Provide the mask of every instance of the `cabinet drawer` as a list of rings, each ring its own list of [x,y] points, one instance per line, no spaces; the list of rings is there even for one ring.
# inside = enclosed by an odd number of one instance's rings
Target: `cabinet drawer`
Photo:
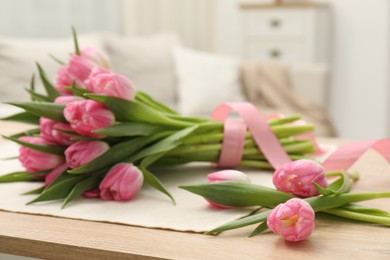
[[[244,35],[249,36],[261,36],[265,37],[281,35],[279,36],[297,36],[302,35],[304,30],[303,25],[303,20],[304,14],[302,10],[294,10],[248,10],[243,13],[243,23]]]
[[[281,41],[273,42],[265,42],[255,41],[253,42],[248,42],[245,46],[245,58],[249,60],[263,60],[276,59],[287,62],[305,60],[305,57],[303,57],[303,48],[300,42],[285,42]]]

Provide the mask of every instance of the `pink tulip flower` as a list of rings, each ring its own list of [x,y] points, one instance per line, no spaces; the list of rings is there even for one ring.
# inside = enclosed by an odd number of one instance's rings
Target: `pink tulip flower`
[[[312,183],[315,182],[324,188],[328,186],[325,176],[325,173],[323,167],[315,161],[303,159],[291,162],[279,168],[274,172],[273,177],[273,182],[276,188],[281,191],[303,197],[310,197],[319,195],[319,194],[316,188]]]
[[[288,241],[299,241],[304,239],[311,235],[315,227],[315,214],[310,204],[303,200],[298,198],[294,198],[289,200],[285,203],[280,204],[274,208],[267,218],[267,223],[268,227],[275,233],[281,235]]]
[[[57,90],[63,95],[72,95],[72,91],[65,88],[66,87],[72,86],[73,79],[68,70],[69,67],[67,66],[61,66],[57,71],[57,76],[56,81],[54,85]]]
[[[208,174],[208,183],[225,182],[238,182],[249,183],[251,182],[248,176],[242,172],[235,170],[221,170],[223,171],[219,171],[212,173]],[[206,199],[212,207],[223,209],[233,208],[231,207],[222,205]]]
[[[109,110],[102,104],[96,101],[92,100],[82,100],[73,102],[67,104],[64,110],[64,116],[71,126],[73,130],[82,135],[93,137],[101,137],[103,135],[95,134],[91,131],[111,126],[115,121],[115,117],[113,113]]]
[[[109,62],[107,57],[104,53],[99,50],[95,48],[89,47],[88,47],[80,50],[80,56],[86,58],[91,61],[92,61],[96,64],[101,67],[107,68],[108,70],[109,66]]]
[[[42,152],[38,151],[22,146],[19,149],[19,159],[21,163],[25,168],[29,172],[48,170],[52,169],[56,167],[64,162],[64,158],[61,156]],[[34,144],[40,144],[53,145],[53,143],[42,138],[38,137],[32,137],[24,136],[19,138],[20,141],[26,142]]]
[[[221,170],[223,171],[219,171],[212,173],[208,174],[208,181],[209,183],[218,182],[224,182],[229,181],[242,182],[249,183],[251,182],[248,176],[242,172],[241,171],[233,170]]]
[[[92,92],[92,93],[106,95],[128,100],[133,100],[136,93],[135,89],[129,79],[119,74],[114,73],[104,68],[97,67],[93,69],[93,70],[88,79],[85,83],[88,90]]]
[[[82,97],[76,96],[68,96],[64,95],[66,96],[60,96],[56,98],[55,97],[54,103],[57,104],[67,104],[75,101],[84,100]]]
[[[65,171],[68,167],[66,163],[63,163],[55,168],[49,173],[45,176],[45,185],[46,187],[50,185],[55,179]]]
[[[128,163],[120,163],[112,167],[103,180],[99,185],[100,193],[100,197],[104,200],[127,201],[134,198],[140,190],[143,184],[144,177],[141,171],[137,167],[132,164]]]
[[[93,68],[97,66],[97,64],[87,58],[80,56],[76,55],[72,55],[67,68],[67,72],[71,78],[71,79],[75,81],[77,86],[83,88],[85,88],[85,84],[84,82],[89,76],[92,71]]]
[[[41,137],[45,139],[60,145],[66,145],[66,146],[71,144],[75,142],[70,139],[79,135],[73,132],[73,130],[69,124],[58,122],[42,117],[40,119],[40,133]]]
[[[100,156],[110,149],[109,145],[105,142],[101,141],[79,141],[69,146],[65,151],[66,161],[69,167],[73,169],[78,168],[92,161]]]

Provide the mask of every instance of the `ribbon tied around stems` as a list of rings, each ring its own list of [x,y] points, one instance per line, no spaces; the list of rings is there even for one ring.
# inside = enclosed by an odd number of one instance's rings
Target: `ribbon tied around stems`
[[[256,144],[269,162],[275,169],[283,165],[292,161],[279,142],[276,136],[266,121],[271,117],[281,117],[281,115],[274,115],[267,117],[260,113],[253,104],[246,102],[238,102],[236,103],[230,102],[219,105],[213,112],[211,116],[213,119],[224,122],[224,137],[221,152],[219,159],[218,166],[224,168],[233,168],[238,166],[242,158],[245,142],[246,132],[247,128],[251,133]],[[390,164],[390,139],[382,139],[378,140],[361,142],[356,142],[343,145],[339,147],[323,162],[323,166],[326,171],[348,170],[355,162],[361,158],[368,149],[372,148],[386,159]],[[319,146],[313,135],[310,133],[299,136],[297,138],[307,138],[311,140],[315,146],[317,155],[325,152]],[[232,111],[236,112],[241,116],[242,120],[232,120],[227,118]]]
[[[244,147],[246,133],[247,127],[251,134],[256,144],[273,167],[277,168],[291,161],[291,160],[285,151],[267,122],[267,118],[257,110],[257,109],[253,104],[246,102],[229,103],[220,104],[213,112],[211,116],[213,119],[224,122],[224,137],[220,156],[218,164],[219,167],[228,168],[233,168],[238,166],[242,158]],[[226,119],[233,110],[241,116],[242,120],[241,121]]]

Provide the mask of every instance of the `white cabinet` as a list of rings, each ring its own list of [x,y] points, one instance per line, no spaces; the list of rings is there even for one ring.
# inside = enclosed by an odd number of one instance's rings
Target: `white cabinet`
[[[256,60],[277,59],[288,62],[312,62],[329,63],[330,52],[329,48],[330,44],[330,11],[327,5],[304,4],[302,5],[282,5],[260,4],[242,4],[240,8],[242,17],[242,55],[245,60]]]

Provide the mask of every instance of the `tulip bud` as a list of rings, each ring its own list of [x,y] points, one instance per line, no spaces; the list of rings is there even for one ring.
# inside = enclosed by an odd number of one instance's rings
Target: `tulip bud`
[[[65,151],[66,162],[70,168],[74,169],[82,166],[92,161],[106,152],[110,148],[108,144],[102,141],[79,141],[69,146]]]
[[[321,165],[314,161],[304,159],[291,162],[277,169],[274,173],[273,178],[273,182],[276,188],[281,191],[293,194],[298,196],[305,197],[310,197],[315,196],[319,194],[316,188],[312,183],[315,182],[324,188],[328,186],[325,176],[324,170]]]
[[[230,181],[241,182],[250,183],[250,180],[248,176],[242,172],[235,170],[224,170],[220,171],[208,174],[208,182],[212,183],[215,182],[223,182]]]
[[[86,58],[91,61],[92,61],[96,64],[101,67],[107,68],[108,70],[109,66],[109,62],[107,57],[104,53],[97,49],[96,48],[88,47],[89,48],[84,48],[80,50],[80,56]]]
[[[42,117],[40,119],[40,134],[42,138],[60,145],[69,145],[75,142],[70,140],[70,139],[79,135],[73,134],[72,135],[73,130],[69,124],[62,123],[58,122]]]
[[[299,241],[304,239],[308,237],[313,231],[315,227],[315,214],[310,204],[305,201],[301,199],[294,198],[289,200],[285,203],[280,204],[274,208],[267,218],[267,223],[268,227],[275,233],[281,235],[288,241]]]
[[[84,82],[89,76],[93,68],[97,66],[94,62],[84,57],[76,55],[72,55],[67,68],[67,72],[73,81],[75,81],[77,86],[85,88],[85,86]],[[72,84],[68,85],[71,86]]]
[[[64,172],[67,168],[68,167],[66,163],[63,163],[55,168],[49,173],[45,176],[45,185],[46,187],[50,185],[56,178]]]
[[[70,75],[68,70],[68,66],[61,66],[57,71],[57,76],[56,81],[54,85],[57,90],[63,95],[72,95],[72,91],[69,90],[64,87],[68,87],[73,85],[72,84],[73,80],[71,75]]]
[[[100,190],[100,197],[105,200],[127,201],[134,198],[140,190],[143,184],[143,180],[144,178],[142,173],[137,167],[132,164],[128,163],[120,163],[112,167],[103,180],[100,184],[99,188]]]
[[[251,182],[248,176],[242,172],[235,170],[223,170],[221,171],[220,171],[208,174],[208,181],[209,183],[222,182],[229,182],[229,181],[233,182],[237,182],[250,183]],[[221,205],[219,204],[209,200],[207,200],[211,206],[212,206],[216,208],[227,209],[232,207]]]
[[[134,99],[136,92],[132,84],[129,79],[119,74],[114,73],[108,70],[96,66],[93,70],[88,79],[85,83],[88,90],[93,93],[100,94],[108,96],[113,96],[118,98],[130,100]]]
[[[115,118],[114,114],[103,105],[97,101],[91,100],[81,100],[73,102],[67,104],[64,110],[64,116],[71,126],[76,132],[86,136],[95,137],[101,137],[103,135],[95,134],[91,131],[111,126],[115,122]]]
[[[48,170],[52,169],[56,167],[64,162],[64,158],[61,156],[42,152],[38,151],[22,146],[21,146],[19,150],[19,159],[21,163],[26,169],[29,172]],[[24,136],[19,138],[20,141],[26,142],[34,144],[42,144],[51,145],[54,144],[42,138],[36,137],[32,137]]]
[[[56,98],[55,97],[54,103],[57,104],[67,104],[75,101],[84,100],[82,97],[76,96],[60,96]]]

